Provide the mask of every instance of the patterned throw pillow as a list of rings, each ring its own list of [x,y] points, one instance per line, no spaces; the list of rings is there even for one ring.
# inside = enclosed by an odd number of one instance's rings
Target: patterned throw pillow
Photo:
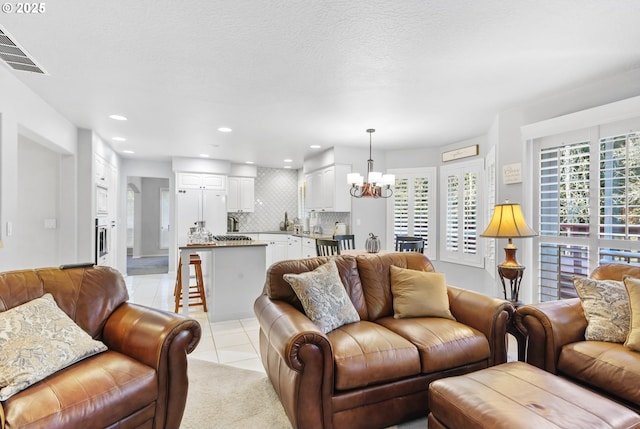
[[[583,309],[588,323],[585,333],[585,340],[622,343],[626,341],[630,328],[630,309],[629,296],[623,282],[610,280],[596,280],[574,276],[572,281],[581,300]]]
[[[16,393],[60,370],[80,360],[107,349],[103,343],[93,339],[59,308],[51,294],[46,295],[0,313],[0,401],[4,401]]]
[[[359,321],[359,316],[341,281],[335,261],[331,260],[312,271],[299,274],[286,274],[282,277],[289,283],[301,302],[307,317],[319,326],[320,330],[325,334],[343,325]]]

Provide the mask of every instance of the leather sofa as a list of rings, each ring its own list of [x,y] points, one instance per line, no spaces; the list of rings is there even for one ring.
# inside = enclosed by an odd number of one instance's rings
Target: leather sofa
[[[282,277],[287,273],[296,274],[311,271],[328,261],[329,256],[277,262],[268,269],[263,294],[257,298],[254,308],[260,327],[259,337],[261,358],[268,375],[294,428],[315,429],[336,429],[381,428],[428,415],[429,407],[427,394],[430,381],[444,377],[462,374],[506,362],[506,328],[514,309],[509,302],[447,285],[450,309],[456,320],[428,317],[394,319],[390,278],[390,266],[432,272],[435,266],[421,253],[407,252],[376,255],[334,256],[341,280],[360,317],[360,321],[342,326],[325,334],[307,317],[293,289]]]
[[[636,411],[640,410],[640,353],[631,350],[619,343],[585,340],[585,331],[587,324],[580,298],[573,298],[521,306],[516,310],[515,321],[518,328],[528,336],[526,361],[530,364],[583,385],[601,394],[626,405]],[[617,263],[600,265],[590,275],[591,279],[621,281],[625,275],[640,277],[640,267]]]
[[[2,312],[50,293],[58,305],[71,319],[94,339],[102,341],[108,349],[71,365],[13,395],[0,404],[0,429],[26,428],[171,428],[178,429],[183,415],[188,387],[187,368],[187,356],[197,345],[201,336],[201,328],[197,321],[175,314],[129,303],[126,285],[119,272],[108,267],[46,268],[0,273],[0,311]]]

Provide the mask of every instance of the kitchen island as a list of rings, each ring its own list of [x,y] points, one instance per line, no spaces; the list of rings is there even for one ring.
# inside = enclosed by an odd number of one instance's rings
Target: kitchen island
[[[265,260],[267,243],[253,240],[234,240],[200,244],[190,244],[179,247],[182,264],[182,314],[188,314],[190,268],[189,263],[191,254],[197,253],[201,256],[204,280],[205,293],[207,301],[209,322],[214,322],[253,317],[253,303],[262,291],[265,279]]]

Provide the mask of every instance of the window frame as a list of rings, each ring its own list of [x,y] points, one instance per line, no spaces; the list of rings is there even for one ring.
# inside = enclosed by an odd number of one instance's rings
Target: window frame
[[[600,229],[600,161],[600,144],[603,139],[621,135],[640,132],[640,117],[636,117],[602,125],[587,127],[554,135],[531,139],[534,155],[531,162],[534,163],[532,182],[534,188],[532,205],[533,209],[533,221],[540,232],[540,170],[539,166],[541,150],[548,148],[588,141],[590,154],[589,167],[589,194],[588,237],[539,234],[534,240],[535,251],[533,252],[534,266],[538,267],[538,275],[534,282],[535,287],[534,296],[541,300],[569,298],[575,296],[574,292],[567,292],[561,283],[560,278],[564,275],[566,283],[569,274],[580,275],[589,275],[601,262],[601,250],[606,249],[620,249],[624,251],[633,252],[638,249],[638,240],[601,238]],[[583,254],[579,259],[585,261],[586,267],[574,262],[570,266],[560,263],[558,267],[558,281],[555,298],[548,294],[541,277],[545,274],[544,267],[547,262],[542,254],[544,246],[548,249],[553,246],[570,247]]]

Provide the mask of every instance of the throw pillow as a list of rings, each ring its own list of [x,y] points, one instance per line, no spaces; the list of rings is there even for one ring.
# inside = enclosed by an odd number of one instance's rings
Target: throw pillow
[[[308,318],[318,325],[321,331],[325,334],[343,325],[359,321],[359,316],[341,281],[335,261],[331,260],[312,271],[299,274],[286,274],[282,277],[289,283],[300,300]]]
[[[401,268],[393,265],[390,268],[390,280],[393,299],[394,318],[421,317],[437,317],[455,320],[450,310],[445,278],[443,273],[427,272]]]
[[[624,284],[629,296],[631,318],[629,334],[625,342],[625,345],[635,351],[640,351],[640,279],[626,276],[623,279]]]
[[[629,297],[623,282],[611,280],[596,280],[588,278],[573,276],[573,282],[578,295],[581,300],[583,309],[587,320],[587,326],[584,339],[592,341],[600,341],[624,343],[629,332],[630,322],[630,316]]]
[[[58,371],[80,360],[107,349],[102,342],[93,339],[59,308],[51,294],[46,295],[0,313],[0,385],[0,401],[4,401],[16,393]]]

